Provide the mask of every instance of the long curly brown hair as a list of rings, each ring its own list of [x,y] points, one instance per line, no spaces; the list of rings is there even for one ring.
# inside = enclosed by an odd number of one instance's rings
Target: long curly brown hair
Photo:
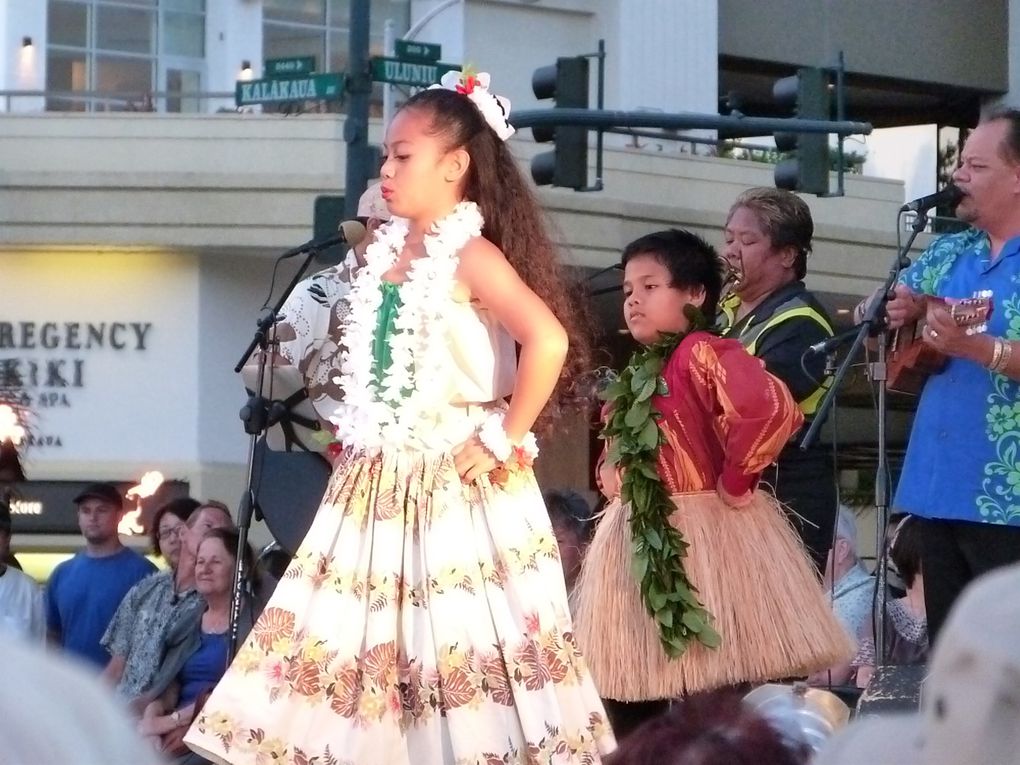
[[[538,429],[545,430],[567,405],[578,403],[573,383],[584,380],[591,369],[591,341],[583,290],[570,280],[548,233],[544,215],[533,192],[525,180],[507,146],[487,124],[479,111],[466,95],[439,88],[420,92],[409,99],[400,109],[424,112],[430,116],[430,135],[441,138],[447,151],[463,147],[470,155],[470,165],[464,184],[464,197],[478,204],[484,219],[483,236],[499,248],[527,286],[543,300],[564,327],[570,347],[557,387],[539,420]]]

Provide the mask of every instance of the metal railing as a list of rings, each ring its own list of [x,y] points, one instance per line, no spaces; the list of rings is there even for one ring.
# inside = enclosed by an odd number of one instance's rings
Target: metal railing
[[[10,112],[17,102],[28,99],[44,101],[41,111],[158,112],[202,112],[202,108],[185,108],[189,106],[195,107],[210,101],[234,101],[235,91],[115,91],[81,90],[66,91],[54,90],[0,90],[0,99],[5,111]]]

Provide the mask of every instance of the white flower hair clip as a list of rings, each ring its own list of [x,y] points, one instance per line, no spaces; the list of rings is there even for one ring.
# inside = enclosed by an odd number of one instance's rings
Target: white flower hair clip
[[[473,102],[487,123],[502,141],[506,141],[515,133],[515,129],[508,121],[511,105],[509,99],[493,94],[489,91],[490,75],[484,72],[474,74],[458,71],[449,71],[443,75],[439,84],[430,86],[430,89],[441,88],[464,94]]]

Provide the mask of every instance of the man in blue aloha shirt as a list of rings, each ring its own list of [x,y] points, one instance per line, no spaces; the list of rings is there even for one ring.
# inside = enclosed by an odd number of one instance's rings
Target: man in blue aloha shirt
[[[946,366],[928,379],[921,395],[894,504],[897,509],[916,515],[924,531],[922,561],[928,624],[932,640],[937,635],[955,598],[972,579],[991,569],[1020,560],[1020,385],[1020,198],[1020,110],[1002,108],[985,116],[966,141],[954,180],[963,193],[956,216],[972,226],[967,231],[940,237],[904,272],[887,309],[891,329],[924,318],[923,342],[949,357]],[[992,293],[993,309],[985,332],[967,335],[944,302],[928,300],[924,297],[965,298],[986,290]]]

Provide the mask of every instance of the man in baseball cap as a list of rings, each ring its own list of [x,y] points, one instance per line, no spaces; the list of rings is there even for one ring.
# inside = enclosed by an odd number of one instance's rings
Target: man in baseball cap
[[[120,541],[118,527],[125,511],[122,493],[110,483],[95,483],[87,486],[73,499],[77,507],[79,527],[85,541],[85,548],[55,568],[47,584],[46,612],[47,628],[51,641],[102,669],[111,658],[99,641],[123,597],[136,583],[156,570],[154,565],[138,553],[124,546]]]
[[[936,642],[928,677],[923,684],[921,710],[915,714],[860,719],[833,738],[819,754],[813,765],[1007,765],[1020,762],[1020,578],[1020,564],[988,573],[968,587],[954,606]]]
[[[123,509],[123,498],[117,488],[111,484],[107,483],[95,483],[89,485],[78,494],[73,500],[74,504],[79,505],[88,499],[98,499],[118,509]]]

